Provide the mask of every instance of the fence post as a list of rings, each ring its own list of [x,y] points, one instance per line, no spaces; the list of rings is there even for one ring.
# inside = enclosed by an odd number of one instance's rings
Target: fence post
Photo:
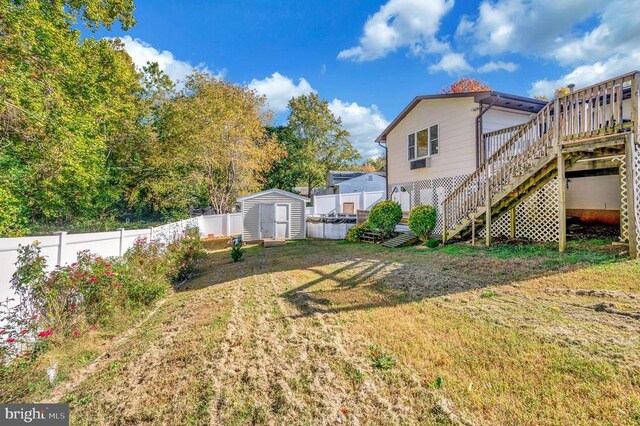
[[[336,213],[342,213],[342,198],[341,193],[338,193],[336,199]]]
[[[119,234],[119,256],[121,256],[123,255],[124,245],[124,228],[118,228]]]
[[[316,195],[313,195],[313,215],[316,215],[317,213],[317,204]]]
[[[231,236],[231,216],[228,212],[225,216],[226,220],[226,235],[224,236]]]
[[[149,229],[149,241],[152,241],[154,238],[154,229],[155,228],[151,227]]]
[[[360,194],[359,200],[360,206],[355,210],[360,209],[365,209],[366,197],[366,192],[364,191],[363,190]]]
[[[57,255],[57,260],[56,264],[58,265],[62,265],[62,261],[64,257],[66,250],[66,242],[67,232],[65,231],[59,231],[54,233],[54,234],[59,236],[59,239]]]

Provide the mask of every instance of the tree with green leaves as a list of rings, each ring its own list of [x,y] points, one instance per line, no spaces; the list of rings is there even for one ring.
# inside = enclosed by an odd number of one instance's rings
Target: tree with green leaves
[[[296,164],[299,169],[302,181],[307,185],[309,194],[316,187],[324,183],[326,175],[329,170],[348,168],[361,156],[348,139],[349,133],[343,129],[341,119],[333,115],[326,99],[321,99],[317,94],[313,93],[292,98],[289,103],[290,114],[288,120],[288,125],[293,135],[299,142],[299,150],[296,154]]]
[[[155,169],[161,172],[156,178],[148,180],[150,201],[159,208],[185,208],[198,204],[210,205],[215,213],[226,213],[234,210],[236,197],[261,188],[260,176],[270,168],[282,155],[280,148],[266,130],[266,125],[271,118],[264,108],[265,99],[246,87],[219,80],[210,75],[196,72],[187,79],[184,89],[168,107],[162,118],[157,149],[153,156]]]
[[[0,208],[20,206],[0,227],[10,235],[27,232],[26,224],[35,221],[53,221],[98,215],[110,206],[119,195],[111,172],[114,158],[120,146],[130,141],[131,134],[136,132],[140,89],[138,76],[130,58],[118,44],[109,40],[81,39],[79,31],[73,28],[79,21],[94,31],[102,26],[109,28],[118,20],[125,30],[134,24],[132,0],[70,0],[66,1],[24,0],[0,0],[0,101],[0,175],[0,185],[4,189]]]
[[[273,164],[271,168],[263,173],[263,189],[268,189],[275,188],[287,191],[294,192],[294,188],[303,180],[303,173],[302,169],[299,165],[301,160],[302,146],[301,140],[295,135],[290,127],[282,125],[275,127],[269,127],[268,132],[274,139],[280,150],[283,154],[281,158]]]

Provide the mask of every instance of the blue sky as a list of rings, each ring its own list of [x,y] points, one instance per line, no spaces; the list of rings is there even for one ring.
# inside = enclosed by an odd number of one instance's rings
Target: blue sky
[[[100,30],[97,37],[122,37],[129,53],[139,66],[150,60],[156,61],[175,79],[184,78],[194,67],[211,72],[231,81],[249,85],[266,96],[280,123],[287,119],[286,102],[292,96],[314,91],[329,100],[333,112],[341,117],[345,126],[352,134],[352,141],[365,157],[380,153],[373,140],[415,95],[439,92],[445,86],[459,77],[468,75],[481,79],[494,89],[523,95],[550,94],[554,88],[571,83],[581,87],[640,67],[640,0],[611,0],[604,2],[589,0],[489,0],[480,2],[444,0],[348,0],[317,0],[299,1],[272,0],[164,1],[136,0],[137,25],[125,33],[115,26],[111,31]]]

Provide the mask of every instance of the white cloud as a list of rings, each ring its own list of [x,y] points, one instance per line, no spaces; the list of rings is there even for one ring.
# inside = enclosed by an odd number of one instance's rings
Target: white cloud
[[[591,30],[578,36],[568,37],[558,40],[561,44],[553,52],[554,58],[562,64],[578,64],[586,62],[603,60],[615,54],[623,54],[636,48],[640,42],[640,13],[637,13],[640,9],[640,0],[615,0],[604,3],[605,7],[599,17],[599,24]],[[620,16],[621,11],[634,12],[634,13],[624,13],[624,18]]]
[[[375,138],[388,126],[388,122],[379,111],[376,105],[372,105],[369,107],[362,106],[357,103],[344,102],[338,99],[333,99],[329,105],[331,112],[342,119],[343,126],[350,134],[350,140],[365,158],[380,155],[381,151],[380,147],[374,142]]]
[[[388,123],[375,105],[368,107],[362,106],[355,102],[345,102],[339,99],[334,99],[329,104],[330,111],[337,117],[341,118],[343,128],[350,133],[350,140],[364,157],[380,155],[380,148],[374,142],[375,138],[387,127]],[[261,80],[253,79],[249,86],[260,94],[265,95],[272,110],[277,113],[286,111],[289,100],[293,97],[316,92],[305,78],[299,78],[297,85],[294,80],[275,71],[271,76]]]
[[[440,61],[436,64],[429,66],[429,73],[445,72],[451,75],[455,74],[459,75],[463,73],[467,73],[473,70],[473,68],[466,60],[462,54],[458,53],[447,53],[442,56]]]
[[[556,80],[539,80],[534,83],[530,92],[531,96],[543,95],[551,98],[556,88],[567,86],[569,84],[575,84],[577,89],[583,87],[621,75],[636,69],[640,68],[640,48],[624,54],[615,55],[604,61],[599,61],[595,63],[579,66],[569,73]]]
[[[477,72],[481,73],[485,73],[503,70],[507,72],[514,72],[518,69],[518,65],[512,62],[495,61],[491,61],[486,63],[478,68]]]
[[[195,66],[188,62],[179,60],[174,57],[173,53],[167,50],[160,51],[142,40],[138,39],[133,39],[130,35],[126,35],[120,38],[126,51],[131,57],[135,65],[140,69],[149,62],[157,62],[161,70],[165,72],[174,82],[183,82],[188,75],[192,74],[195,69],[201,72],[210,72],[206,66],[201,63]],[[216,77],[221,78],[222,72],[216,74]]]
[[[606,6],[607,2],[588,0],[506,0],[490,1],[486,0],[481,3],[477,18],[464,17],[459,24],[455,36],[472,44],[477,52],[483,55],[496,55],[509,52],[547,56],[553,56],[553,52],[565,43],[565,39],[577,25],[596,14],[602,12]]]
[[[341,51],[337,56],[341,59],[349,59],[360,62],[374,60],[385,56],[401,47],[409,47],[413,53],[434,52],[440,52],[447,48],[446,44],[438,41],[435,36],[439,29],[441,19],[453,8],[454,0],[390,0],[373,15],[368,18],[364,26],[364,31],[357,46]]]
[[[253,79],[248,86],[260,94],[266,96],[268,104],[273,112],[278,113],[286,111],[289,100],[293,97],[315,93],[315,91],[308,82],[308,81],[301,77],[296,85],[292,79],[282,75],[278,72],[274,72],[272,75],[261,80]]]

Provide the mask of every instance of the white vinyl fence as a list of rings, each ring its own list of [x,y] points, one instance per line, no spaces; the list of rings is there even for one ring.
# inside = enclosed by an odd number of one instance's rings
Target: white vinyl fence
[[[373,192],[365,192],[324,195],[313,197],[313,210],[307,214],[314,214],[312,215],[346,213],[351,207],[354,215],[356,210],[368,210],[376,203],[385,199],[384,191],[375,191]]]
[[[354,223],[317,223],[307,222],[307,237],[312,238],[338,240],[344,239],[348,230],[349,229],[357,224]]]
[[[10,289],[10,280],[15,270],[15,263],[17,259],[19,247],[33,244],[37,240],[41,249],[41,254],[47,258],[47,267],[52,270],[56,265],[70,264],[76,261],[78,252],[88,250],[92,253],[104,257],[120,256],[133,246],[135,241],[139,238],[161,241],[166,243],[174,240],[180,236],[185,230],[197,227],[201,236],[225,237],[242,234],[242,214],[237,212],[232,214],[200,216],[152,228],[131,230],[122,229],[108,232],[69,234],[63,231],[47,236],[33,236],[13,238],[0,238],[0,301],[12,296]]]

